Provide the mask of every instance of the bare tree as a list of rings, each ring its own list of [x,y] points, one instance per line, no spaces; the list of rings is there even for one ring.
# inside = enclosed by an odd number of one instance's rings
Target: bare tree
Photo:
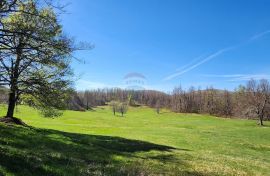
[[[111,106],[114,116],[115,116],[119,105],[119,102],[115,101],[111,101],[109,105]]]
[[[226,90],[224,92],[223,99],[223,103],[224,101],[223,106],[222,110],[223,108],[223,113],[226,117],[230,117],[232,116],[233,108],[233,104],[230,92]]]
[[[156,109],[157,114],[160,114],[160,110],[161,106],[160,100],[157,100],[156,103],[155,107]]]
[[[91,99],[91,95],[90,91],[86,91],[88,90],[84,91],[84,101],[86,106],[86,110],[89,110],[90,108],[90,106],[91,102],[90,104]]]
[[[247,94],[247,101],[249,106],[249,110],[252,112],[254,112],[259,119],[259,124],[262,125],[263,125],[263,121],[265,116],[267,116],[267,112],[270,112],[266,109],[270,106],[267,105],[270,103],[270,86],[268,81],[263,79],[258,83],[254,80],[249,81],[247,84],[247,90],[246,88]]]
[[[122,118],[124,114],[127,113],[128,108],[128,104],[125,102],[120,102],[122,103],[119,103],[118,107],[118,111],[120,114],[121,112]]]

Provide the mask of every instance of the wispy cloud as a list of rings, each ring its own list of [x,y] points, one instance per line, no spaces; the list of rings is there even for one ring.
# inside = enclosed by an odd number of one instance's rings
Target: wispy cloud
[[[98,82],[94,82],[81,79],[77,81],[76,84],[76,88],[79,90],[91,89],[102,88],[109,86],[108,85],[104,83]]]
[[[82,79],[81,79],[77,81],[76,82],[76,89],[79,90],[88,90],[95,89],[110,88],[125,88],[125,85],[112,85],[101,82],[95,82]]]
[[[231,78],[245,76],[244,74],[236,74],[224,75],[210,74],[203,74],[202,76],[206,77],[221,78]]]
[[[255,80],[266,79],[270,79],[270,75],[268,74],[233,74],[229,75],[202,75],[206,77],[221,78],[227,79],[227,81],[232,82],[245,81],[253,79]]]
[[[268,30],[263,32],[262,32],[258,34],[257,34],[250,38],[250,41],[252,41],[260,38],[268,34],[270,34],[270,30]]]
[[[189,63],[176,69],[176,71],[180,71],[185,69],[195,64],[201,60],[205,55],[199,55],[201,56],[197,57],[194,59]]]
[[[229,48],[225,48],[218,51],[204,58],[198,62],[190,66],[179,71],[164,78],[163,80],[166,81],[170,80],[176,77],[183,75],[185,73],[190,71],[207,62],[224,53],[225,52],[226,52],[234,48],[235,47],[227,47]]]
[[[76,90],[83,91],[87,90],[91,90],[107,88],[119,88],[124,89],[129,88],[128,85],[125,84],[113,85],[100,82],[95,82],[82,79],[76,81]],[[167,85],[161,84],[152,84],[150,85],[144,85],[143,88],[147,90],[156,90],[166,92],[174,87],[174,85],[166,84]]]
[[[270,30],[266,30],[268,31],[265,31],[255,35],[245,42],[240,44],[231,46],[226,48],[221,49],[202,59],[195,63],[193,63],[193,61],[199,59],[197,58],[201,58],[201,56],[196,58],[190,63],[184,66],[179,69],[176,70],[176,72],[164,78],[163,81],[166,81],[171,80],[184,74],[194,69],[211,60],[223,54],[224,53],[237,48],[243,45],[258,39],[268,34],[270,34]]]

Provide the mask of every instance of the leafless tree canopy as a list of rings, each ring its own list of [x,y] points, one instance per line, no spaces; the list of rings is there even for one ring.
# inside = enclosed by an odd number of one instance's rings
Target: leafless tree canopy
[[[169,109],[175,112],[186,113],[197,113],[208,114],[225,117],[257,119],[259,120],[259,124],[263,125],[263,120],[270,120],[270,86],[267,80],[256,81],[252,80],[247,83],[247,86],[240,86],[234,91],[222,90],[214,89],[212,86],[204,90],[192,88],[186,90],[182,89],[181,86],[175,88],[171,94],[167,94],[162,92],[149,90],[139,91],[135,91],[116,89],[106,89],[90,90],[83,92],[77,92],[73,101],[69,102],[71,104],[78,104],[72,108],[77,110],[79,104],[80,109],[88,109],[97,106],[110,104],[114,113],[117,111],[117,102],[127,102],[131,106],[145,105],[154,108],[158,114],[161,108]]]

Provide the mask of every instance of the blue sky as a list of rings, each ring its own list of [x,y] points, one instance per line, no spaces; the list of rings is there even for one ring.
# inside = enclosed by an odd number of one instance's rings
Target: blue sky
[[[130,72],[137,72],[143,74],[147,79],[147,88],[168,91],[181,84],[185,89],[191,85],[204,87],[209,86],[230,90],[252,78],[257,79],[270,79],[270,0],[264,0],[202,0],[83,0],[64,0],[71,3],[66,9],[69,13],[62,16],[61,21],[67,34],[75,37],[77,41],[84,41],[93,43],[96,47],[90,51],[81,51],[74,54],[86,62],[73,61],[72,65],[77,77],[76,88],[80,90],[107,87],[124,87],[123,77]]]

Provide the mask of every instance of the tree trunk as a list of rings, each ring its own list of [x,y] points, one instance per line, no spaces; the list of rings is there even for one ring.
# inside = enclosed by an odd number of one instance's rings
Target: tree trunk
[[[263,117],[260,117],[259,121],[260,119],[260,125],[263,126]]]
[[[19,68],[21,59],[22,51],[21,46],[22,48],[22,43],[19,43],[18,48],[16,50],[17,57],[13,68],[12,70],[11,83],[9,96],[9,100],[8,109],[6,117],[8,117],[12,118],[14,114],[14,112],[15,106],[17,101],[16,92],[18,89],[17,85],[18,81],[19,73]]]
[[[11,92],[9,95],[9,99],[8,110],[6,116],[7,117],[11,117],[12,118],[14,114],[14,111],[16,103],[16,96],[14,92]]]
[[[87,100],[87,105],[86,110],[89,110],[89,104]]]

